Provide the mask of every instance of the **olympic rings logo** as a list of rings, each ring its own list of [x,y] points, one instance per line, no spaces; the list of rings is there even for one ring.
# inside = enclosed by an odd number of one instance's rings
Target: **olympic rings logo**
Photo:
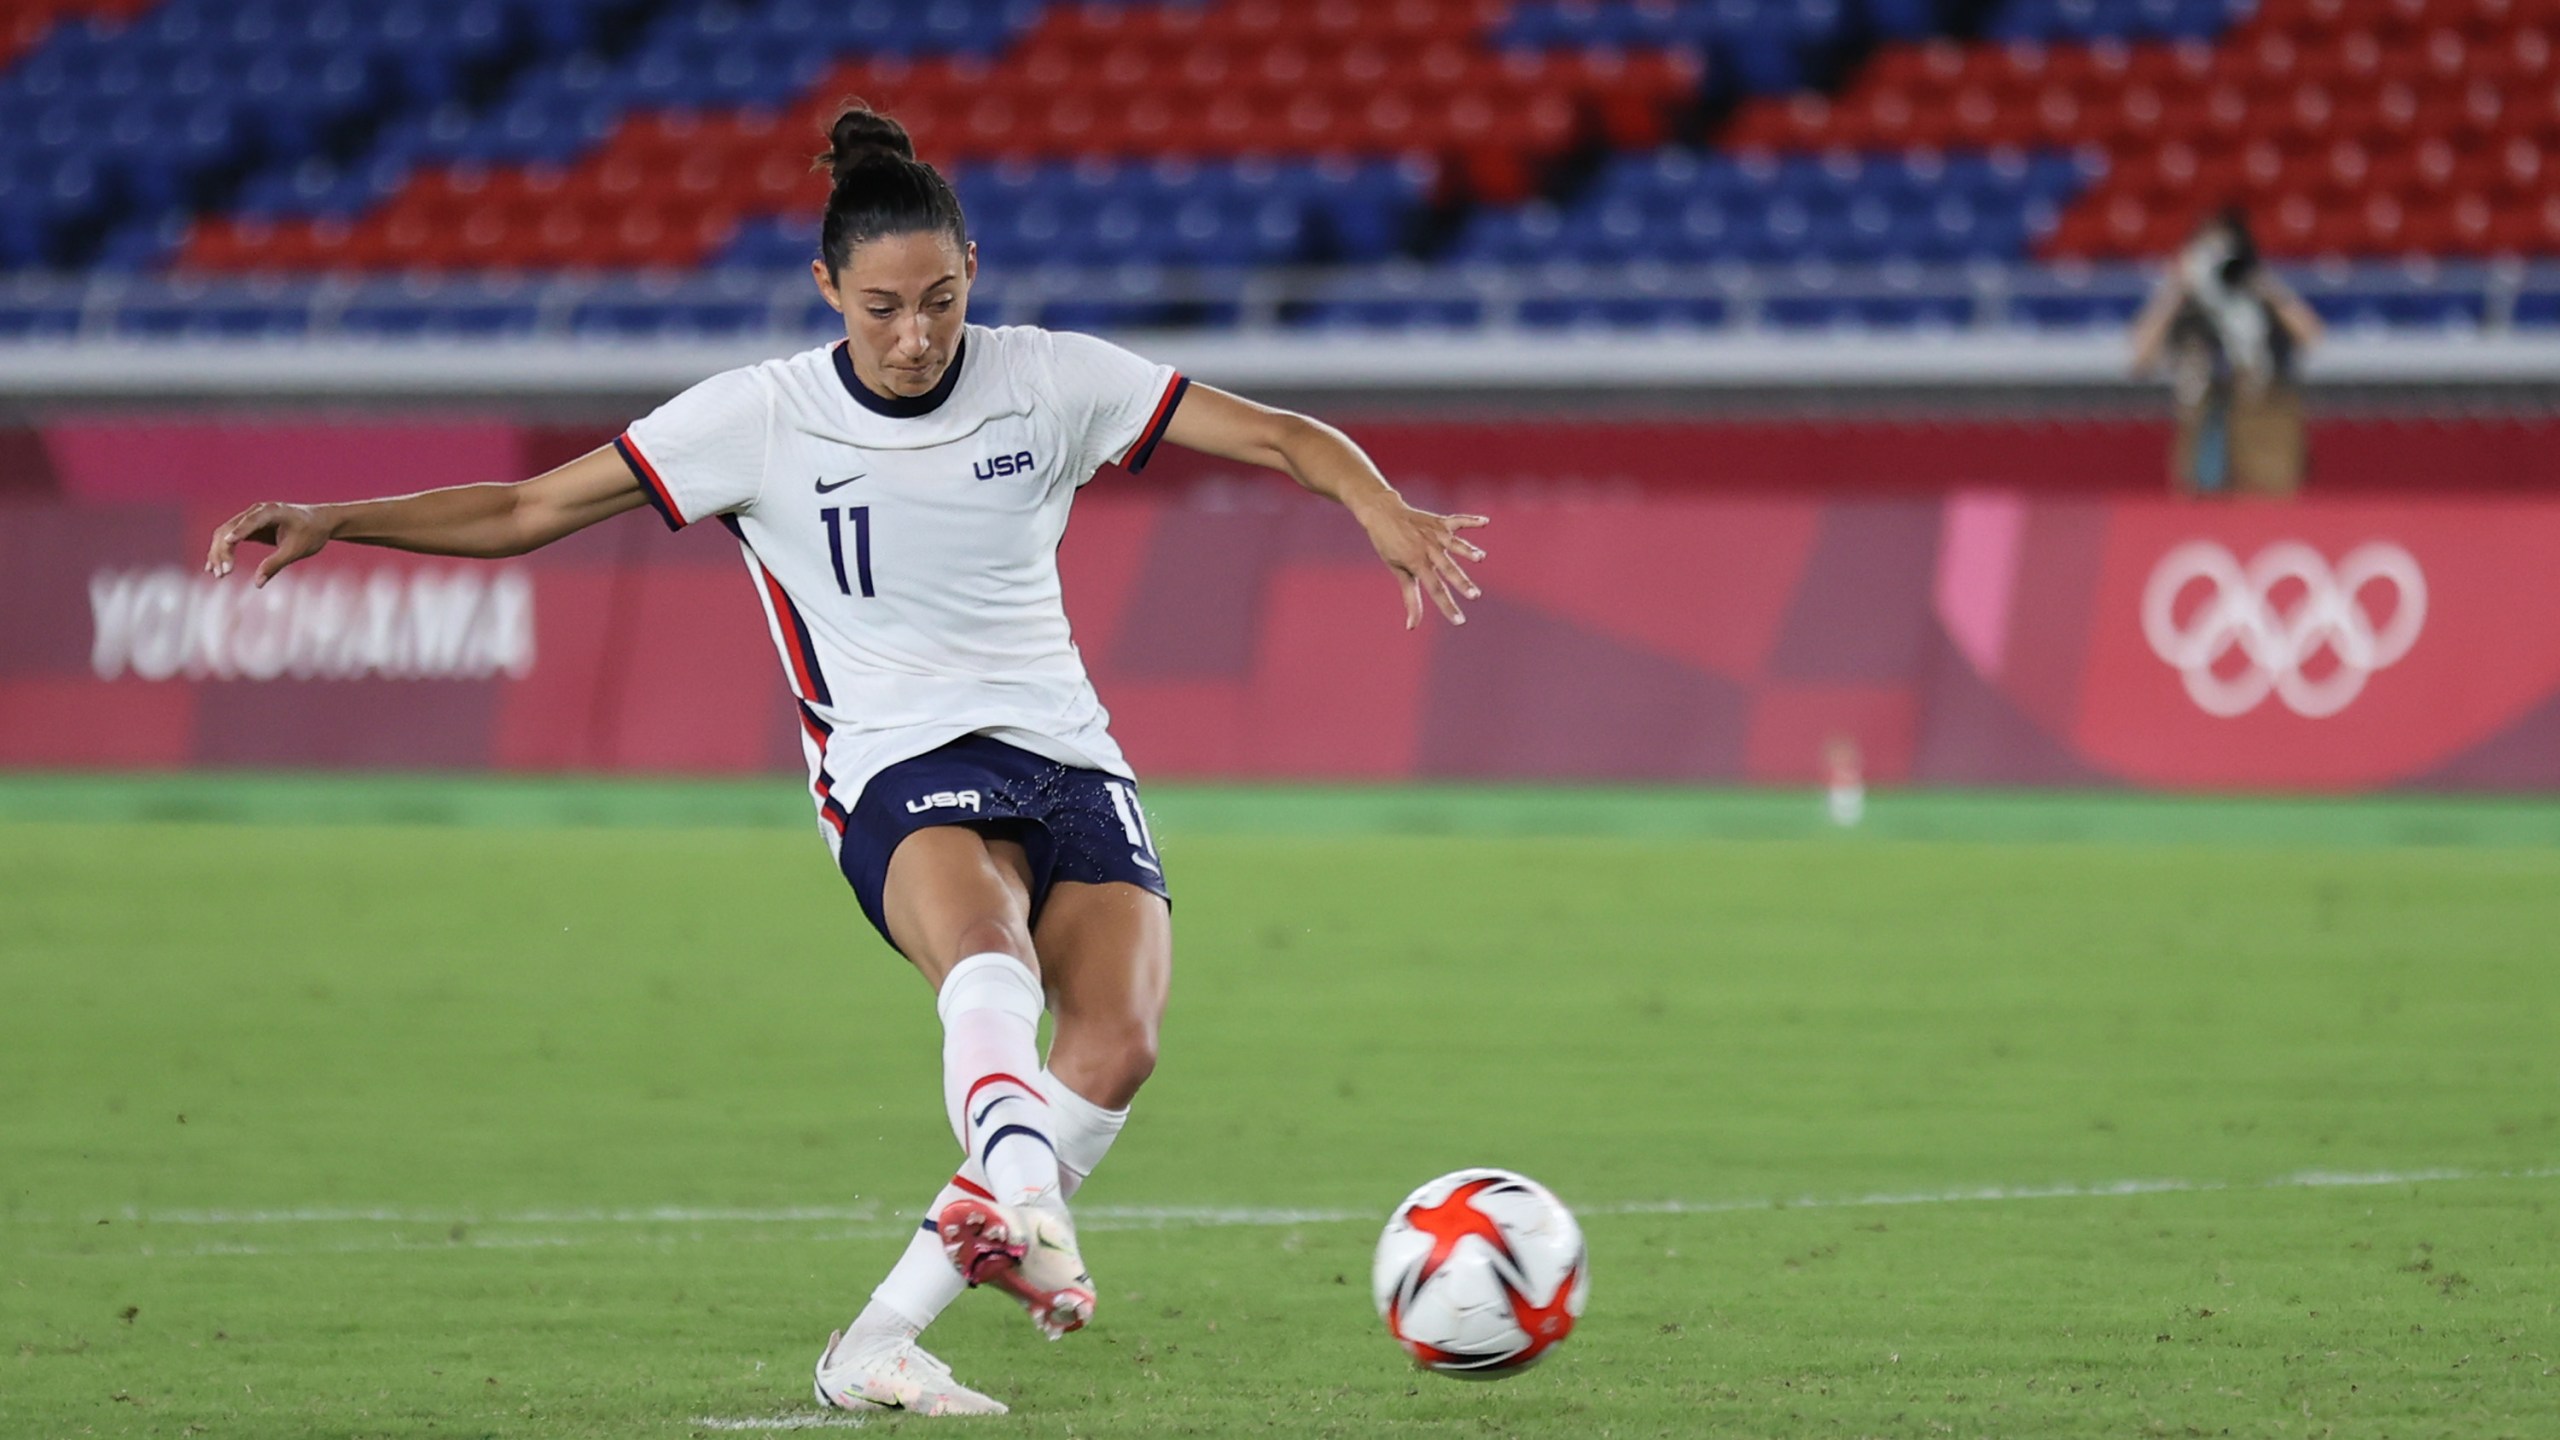
[[[2356,699],[2374,673],[2401,660],[2420,637],[2429,595],[2421,567],[2404,547],[2379,540],[2351,550],[2334,569],[2318,550],[2298,541],[2279,542],[2260,551],[2244,568],[2229,549],[2210,541],[2191,541],[2172,550],[2154,567],[2141,600],[2141,620],[2146,638],[2159,658],[2180,672],[2187,693],[2206,714],[2226,718],[2249,714],[2272,694],[2297,715],[2313,719],[2335,715]],[[2385,584],[2395,592],[2388,618],[2378,623],[2366,603],[2368,591]],[[2201,604],[2180,621],[2178,603],[2200,584],[2207,592]],[[2335,662],[2316,678],[2309,672],[2324,649]],[[2236,668],[2226,663],[2236,650],[2242,663]]]

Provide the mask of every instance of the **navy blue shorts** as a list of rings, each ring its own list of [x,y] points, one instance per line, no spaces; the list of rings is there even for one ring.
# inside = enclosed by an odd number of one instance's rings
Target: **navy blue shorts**
[[[890,860],[901,841],[922,828],[958,824],[1023,845],[1031,865],[1031,914],[1035,923],[1054,882],[1127,882],[1170,899],[1134,782],[1102,771],[1068,766],[986,736],[972,735],[887,767],[870,780],[850,812],[838,852],[840,867],[872,924],[888,939],[883,891]]]

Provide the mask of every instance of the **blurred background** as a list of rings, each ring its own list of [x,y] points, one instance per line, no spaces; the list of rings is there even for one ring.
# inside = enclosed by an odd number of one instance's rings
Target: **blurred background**
[[[1300,780],[1433,778],[2288,789],[2512,789],[2560,785],[2560,637],[2549,557],[2560,540],[2560,4],[2552,0],[870,0],[0,0],[0,765],[23,768],[331,767],[732,773],[799,768],[785,691],[725,542],[624,523],[501,567],[346,550],[256,596],[194,575],[204,533],[254,499],[333,499],[529,474],[582,452],[695,379],[840,334],[806,277],[823,190],[808,161],[846,96],[894,113],[959,187],[985,262],[972,317],[1099,331],[1208,381],[1340,421],[1421,501],[1494,513],[1486,599],[1465,632],[1408,636],[1355,535],[1279,481],[1180,456],[1088,489],[1064,558],[1080,642],[1134,759],[1150,776]]]

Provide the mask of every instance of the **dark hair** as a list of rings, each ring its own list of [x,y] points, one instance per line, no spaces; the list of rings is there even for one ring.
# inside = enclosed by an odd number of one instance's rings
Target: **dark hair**
[[[2235,202],[2224,205],[2213,218],[2213,223],[2223,228],[2231,239],[2231,252],[2222,265],[2223,283],[2234,285],[2242,283],[2253,273],[2259,262],[2259,253],[2244,207]]]
[[[913,142],[902,124],[853,99],[830,127],[828,152],[816,158],[816,167],[830,173],[831,189],[822,224],[821,251],[830,273],[842,270],[860,244],[884,236],[923,232],[942,232],[965,251],[968,234],[959,201],[948,182],[934,167],[916,159]]]

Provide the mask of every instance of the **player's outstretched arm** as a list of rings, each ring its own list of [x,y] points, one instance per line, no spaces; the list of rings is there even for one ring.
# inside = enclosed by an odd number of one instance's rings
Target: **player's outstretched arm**
[[[430,554],[493,559],[523,554],[605,519],[646,504],[646,496],[626,462],[609,445],[542,475],[518,483],[466,485],[389,498],[340,504],[302,505],[267,502],[251,506],[214,532],[205,569],[219,578],[232,571],[235,549],[244,542],[273,545],[275,551],[257,566],[255,583],[261,586],[287,566],[319,552],[329,541],[338,540]]]
[[[2144,376],[2158,364],[2163,355],[2171,326],[2186,294],[2183,283],[2173,271],[2157,284],[2130,328],[2130,372],[2137,377]]]
[[[2320,342],[2325,334],[2325,324],[2311,307],[2271,269],[2262,265],[2258,268],[2254,289],[2272,309],[2279,322],[2287,329],[2297,347],[2306,350]]]
[[[1382,560],[1396,573],[1403,588],[1408,630],[1421,623],[1425,597],[1453,624],[1466,623],[1457,597],[1478,598],[1480,591],[1459,562],[1482,560],[1486,553],[1459,532],[1489,523],[1487,516],[1463,514],[1445,515],[1416,509],[1405,502],[1358,446],[1339,430],[1306,416],[1269,407],[1196,383],[1191,386],[1164,433],[1176,445],[1231,460],[1282,470],[1307,490],[1341,502],[1359,520]]]

